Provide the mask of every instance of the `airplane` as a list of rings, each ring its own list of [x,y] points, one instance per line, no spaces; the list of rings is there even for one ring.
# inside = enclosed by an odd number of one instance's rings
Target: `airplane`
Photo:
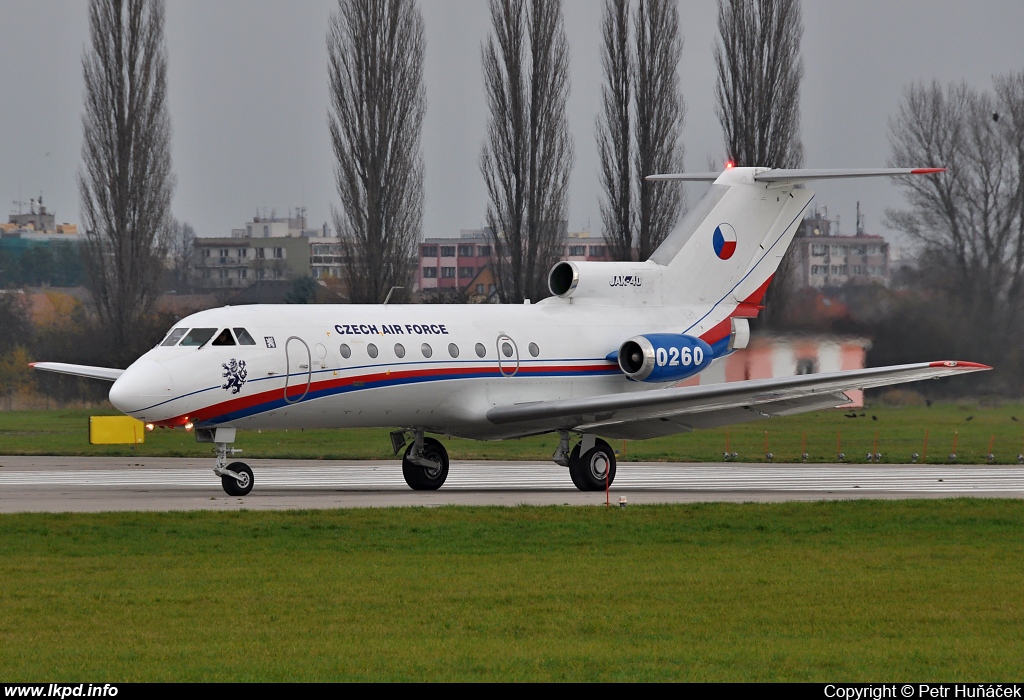
[[[447,450],[433,435],[492,440],[557,433],[560,441],[551,460],[567,469],[574,486],[583,491],[605,490],[615,480],[616,455],[606,439],[643,439],[849,404],[848,391],[992,369],[974,362],[940,361],[696,386],[675,386],[749,343],[749,326],[814,194],[806,184],[825,179],[882,176],[925,176],[944,171],[940,167],[830,170],[727,167],[723,172],[652,175],[648,180],[709,182],[709,190],[645,262],[559,261],[549,272],[550,298],[520,305],[250,305],[200,311],[176,323],[163,340],[124,370],[49,362],[32,363],[38,369],[113,381],[108,400],[119,410],[152,426],[194,428],[197,441],[215,445],[214,471],[227,495],[244,496],[254,487],[253,470],[242,461],[231,461],[238,429],[388,427],[407,484],[414,490],[440,489],[450,471]]]

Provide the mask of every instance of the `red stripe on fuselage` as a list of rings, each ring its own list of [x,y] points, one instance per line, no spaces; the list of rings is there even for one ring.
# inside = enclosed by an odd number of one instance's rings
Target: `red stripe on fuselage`
[[[481,374],[497,377],[502,376],[497,366],[485,366],[476,368],[459,367],[437,368],[394,371],[383,371],[311,382],[308,387],[303,381],[288,387],[288,399],[296,401],[307,393],[317,393],[357,385],[376,384],[426,378],[457,378],[461,375],[473,375],[465,378],[477,378]],[[223,415],[245,410],[284,398],[284,389],[282,387],[205,406],[182,416],[153,422],[155,425],[168,426],[182,425],[186,421],[197,423],[208,421]],[[538,375],[555,372],[593,373],[606,372],[619,369],[617,364],[603,363],[598,365],[520,365],[516,375]]]

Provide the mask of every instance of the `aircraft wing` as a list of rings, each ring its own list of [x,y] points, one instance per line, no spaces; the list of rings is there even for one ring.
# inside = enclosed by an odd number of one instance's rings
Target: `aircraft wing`
[[[111,381],[116,381],[126,370],[120,369],[50,362],[36,362],[29,365],[35,369],[60,373],[89,378]]]
[[[487,412],[486,418],[495,425],[514,425],[527,431],[548,432],[555,428],[596,433],[611,438],[640,439],[721,426],[775,416],[789,415],[838,406],[850,401],[843,391],[870,388],[992,369],[985,365],[967,362],[945,362],[941,361],[826,373],[621,393],[574,399],[525,403],[494,407]]]

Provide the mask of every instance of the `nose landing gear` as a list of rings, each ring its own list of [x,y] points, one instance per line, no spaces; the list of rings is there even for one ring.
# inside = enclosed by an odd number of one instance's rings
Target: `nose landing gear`
[[[228,457],[243,451],[230,446],[235,441],[236,429],[216,428],[212,429],[196,429],[196,436],[197,442],[214,442],[217,457],[213,472],[221,478],[222,487],[228,496],[245,496],[252,490],[254,482],[253,472],[247,464],[239,461],[228,464]]]

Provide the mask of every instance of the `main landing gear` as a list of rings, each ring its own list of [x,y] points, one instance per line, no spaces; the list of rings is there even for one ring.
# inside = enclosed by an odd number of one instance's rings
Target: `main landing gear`
[[[228,496],[245,496],[252,490],[254,482],[253,472],[248,465],[240,461],[228,463],[228,458],[242,451],[231,447],[235,439],[236,429],[215,428],[211,429],[197,429],[196,434],[197,442],[214,442],[217,457],[213,472],[221,478],[222,486]]]
[[[616,472],[616,460],[614,451],[608,443],[592,435],[584,434],[579,442],[569,451],[569,436],[567,431],[560,431],[560,443],[552,459],[558,464],[568,467],[570,476],[575,486],[582,491],[603,491],[613,483]]]
[[[408,485],[415,490],[437,490],[445,483],[449,470],[449,458],[446,450],[440,441],[425,437],[422,430],[413,430],[413,440],[405,450],[402,460],[403,475]],[[405,431],[395,431],[391,435],[396,455],[405,443],[406,437]]]

